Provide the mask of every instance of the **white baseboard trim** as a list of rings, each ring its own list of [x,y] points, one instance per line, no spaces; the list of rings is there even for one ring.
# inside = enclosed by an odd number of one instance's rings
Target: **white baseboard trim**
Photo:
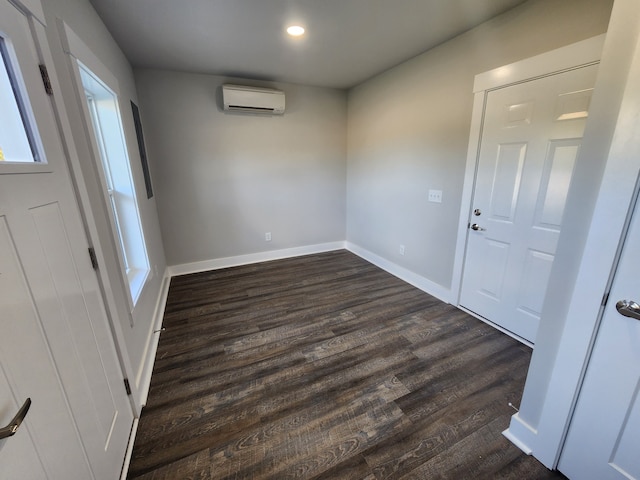
[[[513,435],[509,429],[502,431],[503,436],[504,436],[512,443],[525,453],[527,455],[532,455],[532,449],[530,448],[519,440],[518,438]]]
[[[136,376],[136,387],[139,397],[139,403],[143,408],[146,403],[148,396],[150,385],[160,334],[159,330],[161,329],[165,310],[171,277],[166,269],[163,278],[161,289],[157,300],[151,327],[148,333],[145,351],[143,355],[144,361]]]
[[[127,477],[131,459],[139,422],[139,418],[134,418],[134,419],[125,455],[123,466],[121,472],[120,480],[126,480]]]
[[[170,277],[206,271],[269,261],[331,251],[345,249],[345,241],[339,241],[300,247],[269,251],[202,261],[170,266],[168,270]]]
[[[346,249],[391,274],[446,303],[451,303],[451,290],[444,287],[421,276],[384,258],[377,255],[357,245],[350,242],[346,242]]]
[[[519,417],[519,412],[511,416],[510,424],[508,429],[502,432],[502,434],[527,455],[533,455],[533,450],[530,446],[531,444],[531,440],[534,440],[537,433],[537,431]]]

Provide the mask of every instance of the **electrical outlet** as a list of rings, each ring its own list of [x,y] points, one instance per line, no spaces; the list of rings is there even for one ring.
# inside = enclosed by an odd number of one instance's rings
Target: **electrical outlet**
[[[269,242],[270,241],[272,240],[272,236],[271,232],[266,232],[265,235],[265,241]]]
[[[430,189],[428,193],[428,198],[429,202],[437,203],[441,203],[442,201],[442,191],[440,190],[432,190]]]
[[[399,254],[403,256],[405,255],[405,247],[404,245],[400,245],[399,248]]]

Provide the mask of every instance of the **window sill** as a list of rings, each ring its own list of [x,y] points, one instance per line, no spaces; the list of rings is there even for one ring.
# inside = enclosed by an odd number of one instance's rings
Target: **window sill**
[[[136,305],[145,284],[149,276],[150,270],[148,269],[130,269],[127,275],[129,286],[133,307]]]

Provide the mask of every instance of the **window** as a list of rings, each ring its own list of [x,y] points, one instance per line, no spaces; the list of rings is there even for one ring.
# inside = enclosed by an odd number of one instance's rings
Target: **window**
[[[2,113],[0,117],[0,162],[23,163],[41,162],[36,140],[37,135],[32,131],[29,119],[29,110],[20,93],[17,76],[14,71],[5,40],[0,35],[0,52],[2,59],[0,67],[0,105],[2,105]]]
[[[83,65],[79,63],[80,75],[85,93],[89,113],[102,166],[104,186],[111,212],[114,235],[119,246],[124,272],[128,282],[133,303],[135,305],[150,271],[148,258],[140,218],[136,195],[121,120],[116,94]]]

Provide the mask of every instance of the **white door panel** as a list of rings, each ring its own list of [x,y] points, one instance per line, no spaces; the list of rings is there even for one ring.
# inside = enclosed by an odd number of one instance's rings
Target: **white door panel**
[[[541,309],[562,223],[565,201],[586,120],[597,67],[590,66],[491,91],[487,94],[478,162],[470,225],[477,224],[477,230],[469,230],[460,300],[462,306],[531,342],[535,340]]]
[[[27,425],[23,424],[15,436],[0,441],[0,480],[8,480],[18,478],[27,478],[33,480],[45,480],[47,476],[32,439]],[[21,406],[16,400],[0,364],[0,390],[5,393],[0,404],[0,425],[4,426],[8,424]]]
[[[600,327],[559,464],[559,470],[572,479],[605,480],[640,479],[640,320],[623,316],[616,309],[616,301],[624,299],[640,302],[640,287],[637,267],[640,263],[640,212],[636,204],[634,215],[618,266]]]
[[[32,406],[23,425],[16,435],[5,441],[0,452],[0,472],[13,471],[11,478],[31,478],[31,467],[39,465],[49,478],[82,479],[115,479],[119,476],[133,419],[133,413],[123,385],[123,378],[97,279],[88,256],[88,244],[56,125],[54,111],[41,83],[38,60],[27,18],[6,0],[0,0],[0,33],[5,49],[3,57],[9,60],[15,83],[22,92],[23,111],[22,121],[32,133],[34,157],[41,161],[17,163],[0,162],[0,307],[2,311],[2,335],[0,339],[0,358],[9,389],[0,391],[0,413],[11,418],[13,409],[28,397],[32,398]],[[4,137],[0,149],[11,150],[11,138]],[[35,451],[40,463],[30,461]]]
[[[31,478],[20,471],[27,465],[28,471],[41,461],[48,472],[65,472],[69,465],[75,465],[77,474],[69,472],[68,478],[82,479],[91,477],[74,424],[63,394],[57,372],[52,362],[47,341],[42,328],[42,319],[30,291],[13,238],[15,237],[9,226],[6,216],[0,210],[0,304],[2,308],[2,335],[0,339],[0,361],[8,388],[1,390],[0,409],[2,413],[2,426],[6,425],[26,398],[31,397],[33,402],[24,422],[15,435],[3,441],[0,452],[0,479]],[[46,448],[40,449],[36,445],[65,445],[59,452]],[[6,205],[5,190],[0,189],[0,205]]]
[[[541,184],[537,200],[534,224],[536,228],[549,229],[559,232],[562,222],[567,193],[567,187],[570,183],[580,145],[579,139],[567,139],[563,140],[554,140],[550,142],[546,157]]]
[[[520,313],[531,315],[534,319],[538,316],[542,308],[544,297],[544,291],[537,287],[547,284],[549,277],[553,260],[553,255],[529,249],[522,270],[522,275],[518,283],[520,287],[517,298],[516,307]]]
[[[490,206],[489,212],[489,217],[495,220],[509,225],[513,224],[517,203],[526,153],[527,149],[527,143],[520,143],[508,144],[507,143],[498,145],[495,161],[490,164],[487,161],[487,166],[493,170],[493,176],[487,199]]]

